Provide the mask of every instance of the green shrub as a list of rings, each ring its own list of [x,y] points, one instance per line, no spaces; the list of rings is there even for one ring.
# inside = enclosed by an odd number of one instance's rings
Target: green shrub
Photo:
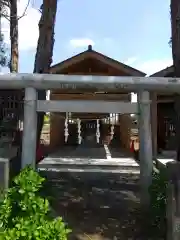
[[[155,172],[153,172],[152,184],[149,190],[150,192],[151,197],[150,214],[150,223],[153,230],[152,232],[155,234],[160,234],[161,236],[165,234],[166,230],[166,193],[167,181],[167,177],[166,170],[161,169],[159,173]]]
[[[60,217],[55,219],[50,217],[50,211],[49,204],[48,200],[43,198],[39,196],[39,191],[45,179],[43,178],[36,172],[30,167],[26,167],[15,179],[14,182],[14,186],[5,193],[0,206],[0,240],[16,240],[20,239],[33,240],[44,240],[42,239],[51,240],[66,240],[68,235],[70,231]]]
[[[47,113],[44,117],[44,123],[49,123],[50,121],[50,117]]]

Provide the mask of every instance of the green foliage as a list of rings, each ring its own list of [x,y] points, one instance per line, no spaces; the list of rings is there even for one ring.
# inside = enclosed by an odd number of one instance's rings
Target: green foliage
[[[5,67],[9,65],[9,59],[7,54],[8,50],[5,43],[4,42],[4,38],[3,34],[0,34],[0,66]]]
[[[155,172],[153,172],[152,184],[149,190],[150,191],[151,199],[151,207],[150,211],[151,217],[150,215],[151,225],[153,229],[153,233],[156,234],[157,232],[162,235],[164,235],[166,231],[165,226],[166,228],[166,193],[167,181],[167,177],[166,170],[161,169],[159,173]]]
[[[7,191],[4,196],[1,203],[0,208],[0,240],[24,240],[22,239],[31,240],[66,240],[67,236],[70,231],[60,217],[54,219],[50,217],[49,203],[47,199],[40,197],[39,192],[45,179],[43,178],[36,172],[30,167],[26,167],[15,179],[14,182],[14,186]]]

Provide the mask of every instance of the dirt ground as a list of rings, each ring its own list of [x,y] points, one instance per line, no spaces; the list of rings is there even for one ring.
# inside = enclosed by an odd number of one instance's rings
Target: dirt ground
[[[139,217],[140,213],[139,194],[139,175],[131,174],[100,174],[88,173],[84,174],[82,173],[78,175],[74,173],[73,174],[63,173],[42,172],[42,175],[47,177],[48,180],[44,189],[45,194],[53,197],[51,202],[56,215],[58,216],[62,216],[64,220],[73,231],[69,239],[74,240],[118,240],[143,239],[140,236],[140,228]]]

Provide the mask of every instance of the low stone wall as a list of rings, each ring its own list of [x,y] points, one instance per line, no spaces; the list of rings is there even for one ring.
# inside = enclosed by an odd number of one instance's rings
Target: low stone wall
[[[14,171],[17,166],[18,168],[18,162],[15,162],[15,157],[17,154],[17,147],[13,147],[9,148],[0,148],[0,190],[7,189],[9,185],[10,176],[12,175],[13,169]]]
[[[162,161],[157,160],[157,164],[156,167],[157,171],[164,169],[166,170],[167,178],[168,182],[166,188],[166,238],[168,240],[173,240],[180,239],[180,173],[180,162],[175,161],[171,161],[165,164],[164,165]]]
[[[171,162],[168,162],[167,165],[168,184],[167,187],[167,208],[166,212],[167,218],[167,240],[173,240],[180,239],[180,173],[180,162],[176,162],[175,161]]]

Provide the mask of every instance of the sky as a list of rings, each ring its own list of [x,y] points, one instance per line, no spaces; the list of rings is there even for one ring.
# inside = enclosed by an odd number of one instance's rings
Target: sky
[[[57,63],[82,51],[86,50],[88,44],[93,44],[93,49],[147,73],[151,74],[172,64],[171,49],[168,43],[170,38],[171,32],[170,27],[169,0],[153,0],[149,1],[139,0],[114,0],[110,1],[104,0],[59,0],[55,28],[55,41],[53,59],[53,63]],[[32,72],[38,36],[38,23],[40,16],[38,9],[41,4],[41,0],[31,0],[31,2],[25,16],[19,22],[19,36],[20,58],[20,72]],[[18,12],[19,16],[23,13],[28,0],[18,0]],[[3,21],[3,31],[7,43],[9,43],[9,29],[7,21]]]
[[[152,74],[172,64],[171,49],[168,43],[171,37],[169,0],[153,0],[149,1],[139,0],[114,0],[110,1],[106,0],[59,0],[55,28],[55,41],[53,59],[53,64],[57,63],[85,50],[90,43],[94,50],[98,51],[108,56],[144,72],[148,74]],[[38,36],[38,24],[40,17],[40,13],[38,9],[42,2],[41,0],[31,0],[31,2],[25,16],[19,20],[19,45],[20,51],[19,72],[28,73],[33,71],[34,60]],[[5,41],[9,45],[9,27],[8,22],[2,19],[2,30],[5,35]],[[28,0],[18,0],[18,15],[21,16],[27,4]]]

